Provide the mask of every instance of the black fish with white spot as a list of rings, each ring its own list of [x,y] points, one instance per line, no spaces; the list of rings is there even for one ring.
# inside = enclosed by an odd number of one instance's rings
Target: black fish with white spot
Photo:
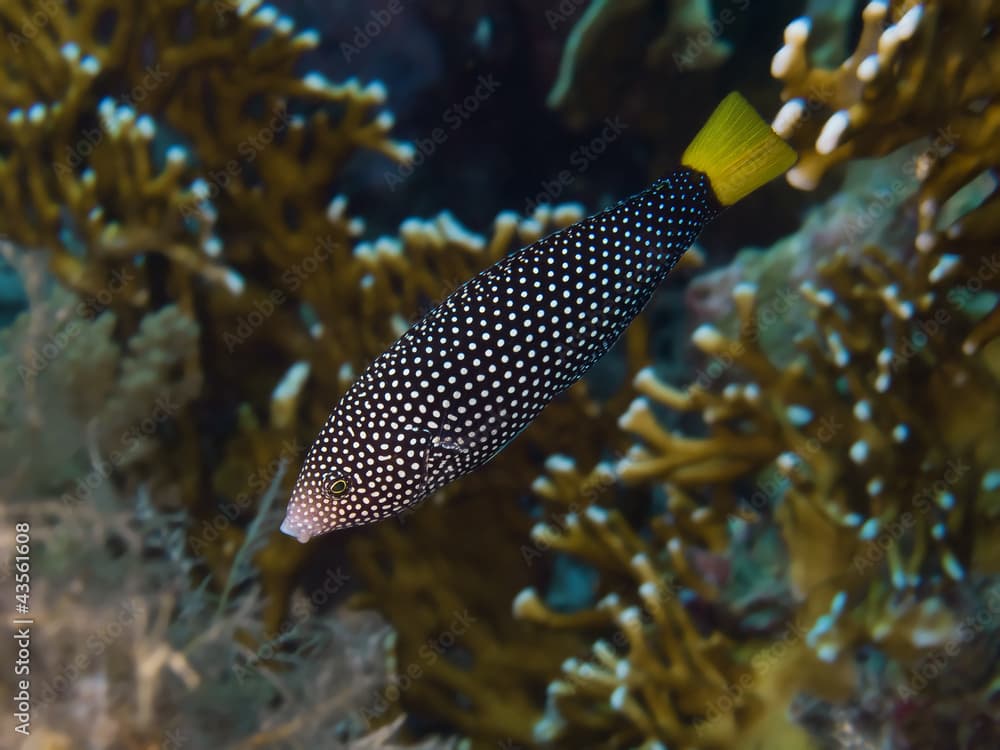
[[[733,93],[723,101],[684,154],[681,167],[639,194],[512,253],[470,280],[419,321],[366,369],[332,412],[310,450],[296,482],[281,530],[303,542],[328,531],[370,523],[399,513],[451,481],[486,463],[516,437],[555,396],[580,379],[615,343],[706,224],[722,210],[788,169],[795,161],[795,152],[781,140],[740,95]]]

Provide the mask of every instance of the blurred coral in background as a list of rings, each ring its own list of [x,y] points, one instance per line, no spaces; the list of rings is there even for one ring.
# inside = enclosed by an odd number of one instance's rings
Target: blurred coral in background
[[[3,746],[31,748],[771,748],[992,748],[1000,744],[1000,587],[996,524],[1000,506],[1000,271],[997,184],[1000,3],[989,0],[746,2],[735,0],[496,2],[260,2],[228,0],[0,0],[0,326],[0,543],[5,614],[13,597],[16,527],[30,523],[32,734],[22,738],[10,711],[0,721]],[[703,117],[730,88],[743,88],[802,156],[787,178],[722,218],[593,376],[566,392],[495,461],[398,519],[300,544],[277,533],[278,519],[307,444],[354,377],[427,309],[502,255],[638,190],[671,166]],[[6,706],[17,703],[17,674],[0,676]],[[5,636],[0,663],[16,664],[17,640]]]

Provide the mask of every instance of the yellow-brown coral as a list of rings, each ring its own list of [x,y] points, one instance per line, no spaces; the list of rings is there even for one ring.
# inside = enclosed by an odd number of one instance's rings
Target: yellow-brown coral
[[[766,646],[764,640],[731,627],[748,614],[722,601],[719,583],[704,575],[713,557],[723,554],[727,543],[726,520],[713,519],[711,510],[697,507],[690,497],[675,489],[669,493],[668,514],[654,519],[649,529],[634,529],[619,510],[601,506],[615,480],[611,465],[600,464],[587,476],[565,457],[555,456],[547,464],[548,474],[534,484],[535,491],[559,512],[559,519],[537,525],[531,534],[538,544],[581,560],[601,573],[595,606],[564,614],[545,605],[534,588],[522,591],[513,605],[518,616],[557,629],[591,633],[594,640],[589,658],[570,658],[562,664],[562,674],[549,685],[547,714],[535,725],[536,741],[564,746],[737,748],[758,740],[768,747],[812,748],[807,735],[784,715],[797,684],[793,674],[807,656],[795,634],[794,622],[787,625],[789,643]],[[714,619],[724,625],[709,625],[692,610],[715,610]]]
[[[787,174],[791,185],[812,190],[830,168],[849,159],[884,155],[914,141],[927,142],[927,150],[912,166],[919,180],[920,232],[917,245],[925,249],[939,242],[968,245],[985,242],[998,233],[997,194],[957,223],[940,227],[939,217],[947,201],[977,177],[1000,164],[1000,76],[1000,49],[992,32],[1000,18],[1000,4],[993,0],[891,0],[873,0],[864,10],[864,26],[853,54],[835,71],[814,67],[809,60],[810,19],[795,20],[785,31],[785,44],[773,59],[772,72],[784,85],[782,96],[787,102],[774,121],[777,132],[791,138],[802,154],[799,164]]]
[[[208,558],[220,582],[267,477],[259,472],[281,458],[292,462],[357,373],[430,304],[533,233],[530,225],[501,217],[492,246],[468,233],[446,213],[429,222],[407,221],[398,238],[358,244],[363,224],[348,215],[346,197],[330,194],[340,170],[359,148],[405,160],[410,149],[389,139],[392,116],[380,109],[386,94],[381,84],[329,83],[320,74],[296,72],[302,54],[319,43],[315,31],[297,31],[292,22],[261,3],[166,2],[153,5],[125,0],[101,0],[76,6],[53,5],[44,25],[33,21],[30,3],[7,4],[0,15],[6,37],[20,45],[3,72],[3,99],[13,115],[0,124],[0,190],[6,208],[0,231],[30,248],[45,248],[57,278],[82,296],[84,319],[114,311],[113,337],[127,340],[147,314],[170,304],[199,323],[197,346],[184,367],[201,374],[206,387],[198,400],[174,414],[173,439],[164,442],[154,471],[157,476],[179,477],[180,500],[198,519],[191,543],[211,552]],[[278,541],[274,577],[281,580],[306,551]],[[275,626],[287,594],[286,583],[275,583],[270,622]],[[156,50],[153,65],[146,65],[144,51]],[[223,510],[228,521],[212,531]],[[143,479],[150,480],[149,466],[139,468]]]
[[[750,375],[749,381],[733,381],[719,392],[694,386],[680,393],[646,373],[635,384],[647,398],[675,409],[701,411],[710,430],[707,438],[681,438],[659,427],[644,401],[636,403],[621,423],[644,440],[620,465],[620,475],[629,480],[660,478],[689,489],[714,487],[713,508],[727,508],[731,483],[773,464],[787,479],[777,513],[790,556],[791,578],[810,629],[806,641],[824,661],[841,660],[863,643],[874,643],[902,661],[949,637],[955,624],[946,603],[971,572],[995,572],[997,563],[988,541],[997,501],[995,469],[1000,463],[993,435],[1000,413],[995,343],[983,350],[962,344],[975,328],[975,316],[956,303],[971,280],[954,265],[919,275],[872,249],[859,267],[838,255],[823,272],[824,288],[804,287],[802,292],[813,307],[817,333],[800,339],[800,360],[779,369],[759,350],[755,332],[755,289],[745,284],[736,291],[742,334],[732,339],[707,326],[696,332],[693,341],[709,357],[730,362],[732,377]],[[977,403],[975,421],[955,399]]]

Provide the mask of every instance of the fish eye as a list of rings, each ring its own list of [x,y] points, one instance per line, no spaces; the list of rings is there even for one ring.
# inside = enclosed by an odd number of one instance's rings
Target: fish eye
[[[324,490],[329,494],[336,495],[338,496],[344,494],[349,489],[349,484],[347,480],[341,477],[334,478],[330,478],[324,481]]]

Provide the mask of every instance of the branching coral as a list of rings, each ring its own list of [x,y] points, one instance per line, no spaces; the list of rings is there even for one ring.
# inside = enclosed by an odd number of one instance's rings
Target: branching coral
[[[563,614],[546,605],[534,589],[524,589],[513,604],[518,616],[558,630],[587,631],[594,639],[590,658],[570,658],[562,664],[562,675],[549,685],[547,714],[535,725],[536,741],[557,746],[736,748],[756,740],[770,746],[811,748],[808,737],[784,716],[793,692],[789,668],[804,657],[798,644],[772,644],[769,652],[759,635],[735,626],[767,602],[762,598],[739,605],[725,602],[727,523],[677,489],[670,490],[667,514],[653,518],[649,528],[634,528],[620,511],[603,506],[615,481],[613,467],[602,463],[586,476],[567,458],[555,456],[547,464],[548,474],[534,484],[535,491],[549,503],[557,519],[538,524],[531,532],[536,544],[582,561],[600,573],[599,599],[589,608]]]
[[[5,145],[0,173],[5,209],[4,234],[28,246],[51,248],[51,266],[61,281],[81,294],[87,316],[109,307],[117,312],[116,335],[131,335],[143,314],[172,300],[201,323],[202,351],[229,350],[246,316],[270,316],[296,292],[323,300],[333,298],[327,281],[312,278],[318,266],[350,255],[345,243],[359,227],[344,214],[342,201],[328,207],[328,185],[359,145],[402,159],[408,151],[386,137],[392,118],[375,112],[385,95],[379,86],[331,85],[316,73],[301,77],[293,70],[302,53],[318,44],[314,32],[295,33],[293,23],[258,3],[169,2],[153,5],[125,1],[53,6],[35,18],[31,4],[6,5],[2,17],[7,41],[17,48],[4,70],[4,98],[11,115],[0,126],[0,142]],[[279,338],[301,347],[252,385],[242,400],[264,409],[271,391],[309,339],[307,322],[295,321],[302,335]],[[220,365],[211,355],[203,364],[209,382],[217,382]],[[301,300],[280,316],[286,323],[300,313]],[[328,107],[305,117],[293,108]],[[187,422],[187,434],[198,434],[197,425]],[[341,108],[336,120],[328,108]]]
[[[0,127],[0,142],[5,145],[0,179],[7,215],[3,233],[24,244],[54,248],[53,266],[64,281],[82,292],[96,294],[106,282],[107,274],[145,253],[163,254],[183,271],[172,280],[176,288],[187,270],[203,271],[217,281],[226,281],[213,260],[230,222],[251,220],[269,257],[308,252],[315,237],[333,225],[346,237],[345,221],[313,221],[305,207],[322,199],[323,190],[356,146],[369,147],[395,157],[405,157],[406,149],[385,137],[392,119],[372,113],[385,96],[378,87],[334,86],[315,73],[300,79],[292,70],[300,56],[319,42],[314,32],[295,33],[294,23],[259,3],[166,2],[152,5],[124,0],[104,0],[71,8],[55,3],[38,14],[30,3],[7,4],[2,15],[3,33],[13,50],[4,69],[3,104],[10,115]],[[146,268],[127,289],[133,304],[148,304],[153,270]],[[339,122],[320,111],[306,119],[290,109],[298,106],[330,104],[344,108]],[[82,246],[83,259],[71,252]]]
[[[772,72],[784,85],[782,96],[788,101],[775,120],[775,128],[801,148],[801,162],[787,174],[790,184],[812,190],[831,167],[852,158],[884,155],[916,140],[927,144],[926,152],[913,166],[921,182],[919,195],[920,219],[918,246],[926,249],[937,243],[971,245],[984,243],[997,235],[996,195],[958,222],[942,227],[941,212],[948,200],[982,173],[1000,165],[1000,112],[998,67],[1000,63],[1000,45],[996,44],[995,29],[1000,16],[1000,5],[994,0],[929,0],[925,2],[873,0],[865,7],[863,28],[855,50],[837,70],[814,67],[809,56],[811,23],[807,17],[791,23],[785,33],[785,46],[773,57]]]
[[[768,296],[746,280],[732,287],[735,334],[703,324],[692,338],[706,360],[698,383],[680,391],[645,370],[634,383],[643,396],[622,416],[621,425],[641,440],[617,466],[617,475],[629,483],[661,482],[704,503],[701,513],[778,522],[787,551],[792,596],[786,612],[802,623],[797,645],[832,667],[821,686],[794,674],[798,692],[840,702],[862,684],[854,659],[871,648],[891,664],[878,678],[877,699],[893,705],[881,713],[894,742],[910,741],[914,729],[903,717],[917,706],[934,705],[943,682],[919,679],[928,659],[982,652],[989,645],[966,629],[985,606],[975,598],[983,580],[998,572],[990,531],[996,521],[999,459],[994,436],[1000,408],[996,301],[1000,286],[989,225],[993,195],[951,199],[996,164],[993,143],[993,3],[875,3],[866,8],[864,28],[854,55],[836,72],[813,68],[806,53],[810,27],[806,19],[791,24],[773,66],[789,100],[775,122],[776,129],[803,145],[803,158],[788,178],[797,186],[813,188],[827,168],[855,157],[883,155],[912,143],[923,152],[881,171],[890,199],[873,198],[877,212],[864,205],[817,215],[803,234],[822,238],[827,251],[806,274],[796,265],[814,243],[789,237],[777,266],[772,262]],[[791,283],[811,313],[811,326],[784,321],[777,336],[797,334],[793,351],[782,350],[779,362],[763,337],[774,292]],[[663,426],[660,409],[701,414],[707,434],[696,438]],[[979,672],[964,711],[986,711],[996,664]],[[874,223],[884,239],[917,252],[882,250],[869,244]],[[824,121],[815,117],[824,108],[835,112]],[[918,211],[908,211],[915,188]]]
[[[85,4],[74,13],[55,4],[44,28],[32,24],[30,8],[10,9],[5,20],[21,52],[6,69],[5,102],[12,112],[0,136],[9,145],[1,173],[8,219],[3,233],[27,246],[52,247],[52,265],[60,279],[99,306],[143,310],[166,298],[178,301],[190,315],[211,316],[221,330],[204,329],[202,334],[229,353],[245,339],[246,318],[276,316],[299,336],[287,336],[286,366],[299,358],[308,343],[308,324],[297,320],[302,305],[310,305],[328,325],[349,307],[329,309],[332,300],[355,301],[338,294],[332,275],[316,269],[350,263],[350,247],[361,226],[346,215],[343,198],[330,202],[330,184],[359,146],[403,160],[410,151],[387,138],[392,116],[376,112],[386,96],[380,85],[333,85],[314,73],[300,77],[294,69],[303,53],[319,43],[314,32],[295,33],[293,22],[256,3],[169,2],[152,5],[124,1]],[[355,285],[360,274],[342,269],[341,277]],[[152,49],[157,53],[151,66],[141,65]],[[35,32],[29,41],[18,36],[27,27]],[[215,289],[198,284],[199,276],[215,283]],[[269,373],[268,391],[280,373]]]
[[[662,747],[812,746],[786,712],[797,692],[841,702],[855,684],[854,655],[872,645],[891,658],[898,675],[954,636],[971,591],[1000,564],[986,531],[996,520],[998,493],[996,299],[990,200],[956,221],[946,205],[956,190],[993,165],[992,5],[977,3],[969,13],[988,34],[958,44],[973,26],[947,1],[870,6],[856,59],[834,74],[811,67],[804,24],[793,25],[775,64],[790,100],[777,126],[809,146],[794,179],[803,184],[850,157],[881,154],[925,136],[956,133],[954,140],[914,161],[920,188],[919,252],[833,251],[801,294],[815,321],[788,360],[773,362],[760,337],[761,293],[748,284],[735,286],[736,334],[701,327],[694,342],[723,372],[701,387],[677,391],[646,370],[634,382],[644,396],[620,421],[641,443],[611,470],[601,463],[625,447],[614,422],[633,393],[626,388],[604,404],[581,385],[568,392],[494,462],[399,521],[350,533],[344,544],[365,589],[354,602],[381,611],[394,627],[386,682],[361,678],[347,700],[333,686],[359,664],[322,669],[331,643],[316,619],[276,641],[273,665],[234,689],[229,663],[262,662],[254,649],[285,621],[296,571],[315,549],[281,539],[256,547],[265,522],[262,489],[280,493],[283,465],[295,461],[334,401],[367,363],[433,303],[503,254],[579,217],[579,208],[542,209],[526,221],[503,213],[488,238],[468,233],[451,214],[404,222],[397,236],[362,243],[363,223],[350,215],[341,174],[359,150],[403,161],[411,151],[390,139],[382,85],[333,84],[300,66],[318,38],[258,3],[96,1],[53,6],[40,24],[26,2],[0,7],[0,27],[14,52],[1,74],[0,98],[12,114],[0,124],[0,228],[77,294],[37,307],[7,335],[3,371],[15,386],[25,365],[28,399],[5,402],[0,459],[14,467],[23,420],[38,413],[24,488],[65,496],[83,473],[112,462],[117,474],[73,506],[71,528],[92,534],[118,574],[147,557],[200,560],[153,583],[112,586],[140,599],[147,614],[73,690],[105,731],[150,744],[157,710],[199,704],[180,718],[236,714],[245,748],[303,739],[335,746],[356,740],[360,725],[328,722],[351,707],[387,735],[404,716],[466,734],[472,746]],[[587,65],[606,63],[608,29],[642,29],[619,71],[639,67],[658,79],[676,51],[709,68],[726,56],[707,3],[596,3],[577,27],[555,96],[571,117],[591,116],[574,92],[590,89]],[[773,514],[786,541],[791,586],[736,592],[737,564]],[[184,527],[137,534],[132,515],[105,533],[97,522],[123,491],[143,518],[148,506],[184,508]],[[51,669],[70,657],[76,592],[53,615]],[[122,452],[118,439],[159,397],[171,404],[170,416]],[[704,416],[707,437],[681,436],[664,427],[661,407]],[[625,341],[628,374],[648,364],[644,323],[639,320]],[[947,92],[925,59],[933,53],[967,85]],[[116,682],[136,689],[114,703],[131,713],[107,723],[108,686]],[[76,561],[82,548],[53,532],[49,549]],[[557,594],[567,569],[581,576],[572,606]],[[191,728],[197,744],[219,744],[210,724]],[[771,471],[779,489],[740,497]],[[991,671],[969,690],[989,698]],[[189,589],[194,574],[211,576],[215,586]],[[48,447],[72,433],[78,438],[66,452]],[[549,475],[526,493],[547,455]],[[287,649],[299,649],[307,664],[287,664]],[[40,519],[57,515],[51,503],[37,503]],[[51,732],[77,731],[70,716]],[[261,575],[240,573],[251,558]],[[822,681],[807,677],[823,661]]]
[[[387,138],[391,117],[376,112],[385,94],[380,86],[335,85],[296,71],[300,54],[317,42],[310,32],[295,35],[290,22],[255,4],[163,3],[154,6],[120,1],[54,8],[51,23],[23,53],[39,57],[36,65],[21,57],[6,72],[14,116],[0,132],[8,144],[3,167],[11,210],[2,231],[30,247],[38,259],[49,257],[57,278],[81,295],[83,308],[30,319],[56,332],[73,325],[86,334],[93,381],[106,381],[112,354],[130,349],[150,357],[146,328],[173,319],[184,356],[175,357],[136,387],[169,388],[165,373],[198,375],[202,388],[192,404],[187,397],[159,438],[156,461],[130,468],[127,481],[101,487],[148,487],[155,504],[184,508],[192,515],[186,542],[224,590],[275,462],[295,460],[335,400],[365,365],[436,300],[506,253],[580,217],[579,208],[540,209],[528,221],[501,214],[489,239],[471,234],[449,215],[403,223],[398,237],[361,244],[362,223],[348,216],[346,197],[330,195],[344,164],[359,147],[404,159],[408,151]],[[432,577],[411,577],[428,553],[413,534],[393,535],[387,527],[368,546],[360,539],[351,551],[379,605],[400,626],[393,653],[398,667],[422,663],[427,638],[449,632],[452,602],[491,627],[469,630],[475,662],[436,660],[401,703],[447,719],[470,735],[530,739],[533,711],[568,642],[563,636],[540,636],[509,613],[509,599],[530,580],[527,571],[510,577],[506,591],[482,592],[475,575],[445,587]],[[506,481],[473,478],[460,489],[480,501],[456,512],[454,495],[406,520],[429,536],[433,527],[454,536],[458,528],[439,519],[483,518],[482,502],[506,516],[512,539],[522,538],[528,520],[516,505],[498,506],[530,483],[540,459],[551,448],[571,450],[584,432],[590,435],[588,453],[599,450],[622,402],[603,408],[581,386],[573,390],[496,463]],[[259,616],[272,631],[281,623],[290,598],[289,580],[309,549],[282,538],[257,554],[265,594]],[[74,361],[68,349],[54,358],[38,382],[47,394],[55,376]],[[489,572],[499,558],[481,554],[500,545],[468,549],[468,569]],[[626,341],[632,373],[639,367],[645,328],[639,323]],[[23,27],[27,11],[17,7],[3,17],[11,34]],[[51,480],[62,493],[73,487],[75,465]],[[163,77],[143,83],[147,58],[162,63]],[[82,383],[66,383],[66,399],[83,397]],[[39,165],[64,158],[69,166],[49,174]],[[501,689],[482,689],[492,683],[521,693],[519,703]],[[85,501],[74,511],[84,517],[99,506]],[[45,219],[21,226],[15,217],[37,215]],[[88,444],[91,461],[106,447]],[[578,427],[581,414],[594,421],[585,431]],[[474,701],[478,712],[468,717],[464,701]],[[369,710],[368,717],[389,718],[388,712]],[[511,562],[522,564],[515,545]]]
[[[290,20],[257,3],[170,2],[153,5],[120,0],[52,7],[45,24],[34,23],[29,5],[6,5],[0,19],[21,53],[5,68],[4,98],[14,115],[0,125],[0,183],[6,211],[0,231],[30,248],[50,248],[51,267],[61,282],[81,294],[83,320],[95,318],[118,347],[139,331],[142,321],[166,306],[197,322],[197,338],[179,337],[194,348],[182,366],[205,384],[197,400],[172,415],[172,440],[163,441],[155,466],[138,466],[136,480],[153,481],[152,473],[174,477],[169,496],[209,524],[224,508],[237,510],[216,544],[205,545],[220,581],[259,496],[259,467],[296,458],[352,378],[427,308],[471,275],[547,226],[545,211],[528,224],[501,217],[491,244],[469,234],[450,216],[404,223],[399,238],[359,244],[363,223],[348,216],[346,197],[331,194],[342,169],[360,148],[405,160],[410,149],[388,138],[392,117],[380,109],[386,93],[380,83],[332,85],[317,73],[300,74],[301,56],[319,42],[312,31],[296,32]],[[302,549],[280,541],[276,549],[272,625],[287,595],[287,575],[302,557]]]
[[[996,288],[977,268],[932,250],[919,255],[913,267],[870,247],[859,262],[841,252],[820,269],[820,281],[800,290],[812,309],[816,330],[798,339],[799,356],[787,366],[776,366],[760,348],[757,289],[742,283],[734,292],[740,332],[732,338],[707,325],[694,332],[694,343],[717,368],[715,382],[677,390],[644,371],[635,383],[644,396],[623,416],[621,425],[643,441],[619,465],[619,475],[629,481],[663,480],[712,500],[705,512],[776,514],[790,557],[790,578],[805,627],[804,642],[821,660],[848,667],[860,647],[875,646],[902,665],[913,665],[920,655],[955,638],[969,582],[998,570],[990,539],[996,514],[998,453],[994,437],[999,410],[997,345],[982,337],[981,311],[976,304],[984,284]],[[652,404],[702,414],[709,432],[705,438],[682,437],[660,426]],[[751,500],[740,503],[734,491],[769,466],[783,477],[773,492],[745,491]]]

